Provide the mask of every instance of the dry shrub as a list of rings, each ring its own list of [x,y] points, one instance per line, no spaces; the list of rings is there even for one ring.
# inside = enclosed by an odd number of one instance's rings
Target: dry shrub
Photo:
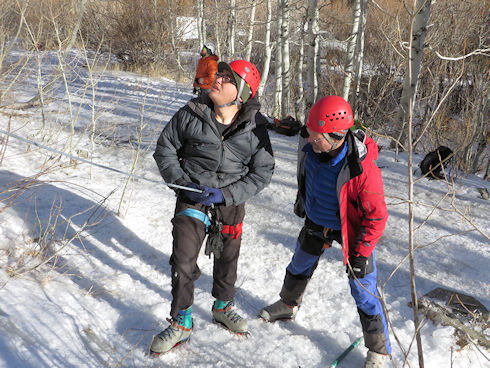
[[[82,28],[82,34],[88,45],[92,49],[102,45],[102,50],[110,51],[118,56],[122,62],[125,70],[140,71],[150,74],[153,70],[170,71],[177,69],[176,60],[172,50],[170,33],[170,19],[178,14],[185,13],[180,1],[171,1],[171,14],[168,13],[167,1],[161,0],[142,0],[138,1],[128,0],[107,1],[93,0],[87,5],[87,13]],[[183,46],[178,34],[176,35],[177,47]]]
[[[28,26],[33,34],[35,41],[35,45],[33,45],[33,41],[26,27],[23,28],[22,37],[23,43],[26,48],[38,47],[44,49],[58,49],[58,44],[56,34],[56,28],[62,41],[66,40],[70,37],[77,22],[80,3],[78,0],[65,1],[55,0],[29,0],[25,18]],[[19,11],[19,5],[23,6],[24,2],[19,2],[19,4],[12,4],[15,8],[14,12],[18,15]]]
[[[474,112],[479,107],[489,82],[488,56],[473,56],[462,61],[442,60],[433,50],[437,50],[440,54],[448,56],[459,56],[479,48],[488,47],[490,34],[487,26],[490,21],[488,1],[465,1],[450,0],[436,2],[432,5],[423,60],[417,92],[414,119],[415,133],[420,133],[435,111],[435,120],[428,127],[420,149],[424,150],[436,148],[432,145],[446,144],[453,148],[474,146],[482,132],[474,127],[477,123]],[[382,9],[371,4],[369,9],[366,34],[364,66],[365,74],[361,82],[360,104],[356,108],[361,119],[369,125],[390,134],[393,120],[397,113],[403,83],[406,73],[406,47],[401,42],[408,42],[409,16],[399,1],[380,0],[378,3]],[[464,152],[466,160],[471,159],[472,153]]]

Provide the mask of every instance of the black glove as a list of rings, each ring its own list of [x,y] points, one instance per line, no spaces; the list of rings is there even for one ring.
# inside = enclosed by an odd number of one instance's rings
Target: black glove
[[[298,190],[296,199],[293,210],[296,215],[301,218],[303,218],[307,215],[306,214],[304,207],[304,201],[299,191]]]
[[[346,270],[346,271],[349,275],[350,278],[356,277],[360,279],[365,277],[368,265],[368,258],[360,255],[350,255],[349,258],[349,262],[352,269],[352,273],[351,271],[348,264]]]
[[[199,88],[195,87],[193,89],[193,94],[198,94],[198,89]]]

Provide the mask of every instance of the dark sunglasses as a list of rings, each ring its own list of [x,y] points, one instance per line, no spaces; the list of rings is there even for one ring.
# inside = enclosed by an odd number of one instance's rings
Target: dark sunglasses
[[[236,87],[236,82],[234,76],[226,73],[219,73],[219,72],[215,74],[215,77],[216,79],[221,78],[223,83],[231,83],[235,85]]]

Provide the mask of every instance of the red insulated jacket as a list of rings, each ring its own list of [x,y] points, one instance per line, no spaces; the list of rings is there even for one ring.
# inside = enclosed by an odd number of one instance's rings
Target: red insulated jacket
[[[383,233],[388,217],[387,209],[384,196],[383,183],[380,169],[375,164],[378,154],[378,148],[375,142],[360,130],[354,132],[348,131],[347,138],[348,149],[346,159],[337,179],[337,194],[339,201],[343,243],[344,265],[350,255],[358,254],[369,257]],[[295,206],[295,213],[301,217],[305,215],[303,204],[305,196],[305,187],[304,157],[300,154],[298,162],[298,196]],[[308,141],[303,140],[301,147]]]
[[[218,71],[217,65],[217,61],[219,60],[218,56],[214,55],[204,57],[200,58],[197,65],[195,79],[197,79],[198,83],[194,82],[193,87],[198,87],[202,89],[210,89],[215,79],[215,76]]]

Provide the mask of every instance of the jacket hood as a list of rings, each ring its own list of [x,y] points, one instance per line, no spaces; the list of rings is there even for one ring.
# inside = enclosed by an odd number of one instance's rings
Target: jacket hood
[[[378,157],[378,147],[374,140],[365,134],[365,132],[360,129],[352,132],[355,139],[356,146],[360,157],[361,161],[365,159],[375,161]]]
[[[204,94],[199,97],[191,99],[187,104],[193,112],[194,112],[199,116],[204,119],[209,115],[214,108],[214,104],[207,94]],[[259,111],[261,106],[258,100],[257,95],[255,97],[249,100],[244,104],[241,105],[239,115],[233,125],[237,125],[245,121],[251,121],[255,123],[255,114]]]

